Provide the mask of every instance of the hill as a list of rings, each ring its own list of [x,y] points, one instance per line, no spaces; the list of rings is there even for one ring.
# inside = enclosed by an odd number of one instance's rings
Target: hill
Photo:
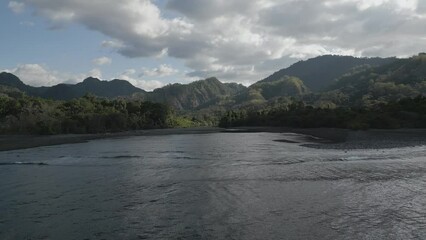
[[[243,85],[234,83],[222,83],[215,77],[197,81],[187,84],[171,84],[161,88],[156,89],[152,92],[150,92],[142,95],[137,93],[137,96],[142,97],[146,100],[168,104],[179,110],[195,109],[210,102],[214,102],[218,99],[234,95],[246,89]]]
[[[348,56],[325,55],[302,61],[300,61],[287,68],[278,71],[259,82],[273,82],[285,76],[294,76],[300,78],[309,89],[315,92],[318,91],[323,90],[335,81],[335,79],[355,69],[363,69],[380,66],[394,62],[396,58],[359,58]]]
[[[301,97],[310,92],[310,91],[305,85],[302,80],[296,77],[288,76],[283,76],[282,78],[272,81],[260,81],[249,86],[246,91],[242,91],[238,92],[235,96],[233,96],[231,101],[228,101],[228,104],[227,108],[254,107],[259,107],[262,105],[270,103],[278,98],[297,97]],[[233,106],[228,105],[230,104]]]

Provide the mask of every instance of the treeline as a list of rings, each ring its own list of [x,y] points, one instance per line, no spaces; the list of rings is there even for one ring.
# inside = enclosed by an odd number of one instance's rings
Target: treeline
[[[360,129],[367,129],[371,128],[380,129],[413,128],[426,128],[426,97],[419,96],[415,98],[408,98],[384,104],[380,104],[370,108],[317,108],[305,105],[303,102],[298,102],[292,103],[286,106],[270,108],[254,111],[238,110],[228,111],[221,119],[219,125],[223,127],[250,126],[274,126],[304,128],[337,128]]]
[[[110,100],[89,95],[68,101],[56,101],[26,96],[24,93],[10,91],[8,92],[3,91],[0,95],[0,133],[52,134],[83,133],[101,133],[131,130],[175,127],[183,124],[187,126],[192,125],[189,120],[180,118],[176,116],[171,108],[164,104],[131,100],[120,99]]]

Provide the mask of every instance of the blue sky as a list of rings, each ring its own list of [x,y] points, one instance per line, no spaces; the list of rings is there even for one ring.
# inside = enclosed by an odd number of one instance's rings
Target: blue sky
[[[410,56],[426,50],[426,3],[422,0],[328,0],[324,1],[308,0],[236,0],[232,1],[218,0],[124,0],[120,1],[106,0],[17,0],[2,2],[0,6],[0,27],[3,33],[0,42],[0,70],[14,73],[28,84],[36,86],[57,84],[63,82],[76,83],[91,75],[104,79],[122,78],[139,87],[149,90],[173,82],[185,83],[215,75],[223,82],[239,82],[247,85],[297,61],[325,54],[351,55],[360,57],[383,56]]]
[[[148,57],[130,58],[102,46],[102,42],[111,38],[96,31],[92,31],[83,25],[75,24],[70,24],[65,27],[57,28],[52,28],[48,21],[42,17],[35,15],[31,6],[26,6],[22,12],[16,13],[8,6],[9,2],[4,2],[0,9],[0,28],[3,32],[1,40],[0,50],[3,56],[0,60],[0,70],[12,71],[20,66],[29,65],[39,65],[53,75],[58,81],[47,82],[40,79],[35,79],[40,82],[32,81],[31,76],[22,75],[23,80],[37,86],[51,85],[63,82],[75,83],[81,81],[93,73],[94,68],[102,73],[96,77],[109,80],[120,77],[130,70],[136,70],[134,78],[140,78],[144,71],[155,71],[165,65],[181,73],[168,76],[146,76],[146,82],[154,82],[150,84],[140,84],[139,86],[150,90],[168,83],[180,82],[185,83],[196,79],[188,77],[184,74],[189,71],[182,62],[175,58],[167,57],[156,58]],[[111,63],[100,65],[94,64],[93,61],[99,58],[109,58]],[[133,83],[138,86],[138,80]]]

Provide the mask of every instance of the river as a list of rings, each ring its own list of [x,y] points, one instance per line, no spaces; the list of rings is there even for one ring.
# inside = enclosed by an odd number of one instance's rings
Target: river
[[[144,136],[96,140],[85,143],[60,145],[13,151],[0,152],[0,239],[426,239],[426,146],[377,150],[332,150],[307,148],[291,142],[298,135],[274,133],[212,133],[203,134]],[[285,139],[290,142],[273,141]]]

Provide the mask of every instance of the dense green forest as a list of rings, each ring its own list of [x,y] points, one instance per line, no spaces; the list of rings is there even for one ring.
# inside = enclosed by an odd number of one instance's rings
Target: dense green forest
[[[303,128],[334,128],[367,129],[371,128],[382,129],[409,128],[426,128],[426,97],[419,96],[415,98],[408,98],[396,101],[380,104],[370,108],[341,107],[335,108],[317,108],[307,105],[302,102],[294,102],[288,105],[278,107],[266,108],[259,110],[235,110],[229,111],[224,115],[220,121],[219,126],[224,127],[249,126],[273,126]]]
[[[196,125],[197,123],[183,117],[178,117],[170,107],[160,103],[156,103],[122,99],[117,99],[111,100],[88,95],[67,101],[61,101],[49,100],[28,96],[21,92],[12,88],[0,86],[0,133],[51,134],[74,133],[101,133],[143,129],[181,127],[187,127]]]

